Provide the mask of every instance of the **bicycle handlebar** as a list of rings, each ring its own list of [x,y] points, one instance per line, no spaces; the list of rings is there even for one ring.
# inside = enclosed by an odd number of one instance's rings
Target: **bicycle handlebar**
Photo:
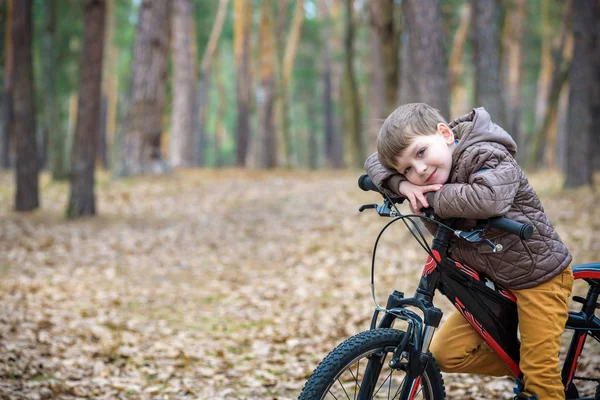
[[[363,191],[367,191],[371,190],[376,192],[381,193],[377,187],[372,181],[370,177],[366,174],[363,174],[365,175],[360,176],[358,181],[358,185]]]
[[[525,223],[525,224],[502,217],[492,217],[487,220],[489,227],[499,229],[503,231],[517,235],[523,240],[527,240],[531,238],[534,232],[534,228],[532,225]],[[358,184],[359,188],[365,191],[374,191],[382,194],[367,174],[365,174],[359,177]]]

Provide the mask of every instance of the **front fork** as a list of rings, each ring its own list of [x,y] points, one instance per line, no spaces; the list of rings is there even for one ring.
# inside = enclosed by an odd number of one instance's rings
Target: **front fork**
[[[371,329],[380,328],[391,328],[395,319],[402,319],[408,322],[408,326],[402,341],[395,350],[392,358],[389,362],[389,366],[394,369],[403,370],[407,373],[398,399],[407,399],[412,400],[419,389],[422,377],[430,357],[429,349],[435,330],[439,325],[442,315],[441,311],[433,306],[430,301],[420,298],[414,298],[404,299],[402,293],[396,291],[389,296],[386,307],[387,311],[377,327],[377,321],[380,310],[375,310],[371,324]],[[385,354],[381,353],[371,358],[365,372],[365,378],[359,392],[359,399],[371,399],[375,384],[385,361]],[[417,307],[423,311],[425,318],[424,323],[418,314],[404,308],[407,305]],[[403,363],[402,358],[408,358],[408,362]]]

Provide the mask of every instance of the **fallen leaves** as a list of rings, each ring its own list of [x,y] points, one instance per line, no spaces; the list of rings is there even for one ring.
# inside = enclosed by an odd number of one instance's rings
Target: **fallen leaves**
[[[101,176],[97,191],[99,216],[70,222],[63,218],[67,187],[52,183],[43,175],[43,209],[29,214],[15,214],[5,201],[0,208],[0,398],[13,399],[88,398],[115,399],[294,399],[319,361],[342,340],[368,328],[373,308],[370,291],[370,267],[372,246],[378,232],[387,221],[370,212],[357,213],[359,205],[379,201],[378,194],[361,192],[356,186],[356,175],[349,172],[268,172],[227,170],[223,171],[175,171],[171,176],[114,181]],[[563,192],[555,187],[557,180],[535,175],[530,180],[540,194],[547,211],[578,263],[598,261],[600,218],[597,211],[598,191]],[[425,257],[398,223],[384,237],[378,250],[376,276],[378,301],[383,302],[394,288],[410,294],[415,288]],[[445,374],[448,397],[460,399],[510,398],[512,380]],[[0,175],[1,192],[12,194],[12,178],[8,174]],[[598,357],[581,361],[585,370],[598,370]],[[437,305],[449,312],[449,304],[440,298]]]

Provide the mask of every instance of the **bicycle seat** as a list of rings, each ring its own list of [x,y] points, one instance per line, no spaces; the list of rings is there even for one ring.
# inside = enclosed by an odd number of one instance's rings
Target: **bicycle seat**
[[[589,281],[594,284],[600,284],[600,261],[595,263],[581,264],[572,266],[573,275],[575,279],[585,279]]]

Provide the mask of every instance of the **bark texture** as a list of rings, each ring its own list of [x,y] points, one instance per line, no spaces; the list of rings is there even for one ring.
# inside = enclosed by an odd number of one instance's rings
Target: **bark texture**
[[[12,35],[13,15],[13,0],[7,0],[6,7],[6,18],[4,52],[4,68],[3,91],[0,112],[0,168],[9,168],[10,164],[9,159],[10,137],[11,123],[13,112],[13,74],[14,60]]]
[[[194,35],[192,22],[193,8],[191,0],[173,0],[173,102],[170,149],[171,164],[175,167],[190,167],[194,165],[195,153],[193,126],[193,117],[195,113],[196,63],[192,55]]]
[[[380,48],[381,60],[382,62],[380,66],[383,71],[385,86],[384,92],[385,106],[384,112],[386,116],[394,110],[398,104],[396,99],[399,76],[399,42],[400,36],[394,20],[394,0],[381,0],[369,2],[369,11],[370,23],[374,32],[379,37],[378,45]]]
[[[332,59],[331,54],[332,50],[331,37],[331,19],[327,0],[319,0],[318,6],[319,13],[319,17],[322,22],[320,35],[321,39],[321,70],[322,92],[322,110],[324,122],[324,137],[326,162],[329,167],[334,168],[340,168],[343,166],[342,147],[341,140],[338,138],[339,134],[335,131],[334,116],[334,109],[332,96],[333,90],[332,79]]]
[[[44,71],[44,80],[43,84],[44,94],[44,121],[49,139],[49,165],[53,180],[66,180],[68,177],[68,167],[65,161],[66,157],[66,130],[61,129],[58,104],[58,97],[56,85],[55,39],[56,37],[56,5],[55,0],[45,0],[45,8],[44,12],[45,22],[45,34],[43,38],[43,55],[42,59]]]
[[[235,0],[234,8],[235,8],[234,42],[236,66],[236,94],[237,108],[236,131],[236,164],[241,167],[245,166],[248,150],[250,134],[250,114],[251,92],[250,51],[250,47],[252,20],[252,6],[251,2],[244,0]]]
[[[415,92],[409,102],[425,102],[439,110],[444,117],[449,119],[449,102],[448,65],[444,42],[443,29],[434,27],[441,27],[443,24],[440,0],[434,0],[425,2],[418,0],[403,0],[402,5],[409,36],[409,47],[408,52],[411,62],[409,69],[411,71],[410,75]]]
[[[14,62],[15,67],[13,72],[14,80],[14,116],[11,129],[15,136],[16,148],[16,188],[15,207],[16,211],[29,211],[39,207],[38,161],[37,156],[36,132],[33,83],[32,46],[32,0],[22,0],[13,2],[13,21],[12,30]]]
[[[259,167],[266,168],[273,168],[277,166],[277,148],[274,124],[274,102],[275,98],[274,53],[275,47],[273,5],[271,0],[263,0],[261,4],[260,39],[260,82],[258,119],[259,123],[258,136],[259,136],[258,155],[257,163]]]
[[[197,108],[194,119],[194,127],[196,143],[195,159],[198,166],[204,166],[205,162],[206,132],[206,120],[208,104],[208,90],[213,61],[217,48],[227,14],[228,0],[220,0],[215,20],[203,58],[200,67],[196,99]],[[215,138],[215,142],[219,141]]]
[[[66,215],[71,218],[83,216],[95,215],[96,211],[94,190],[96,153],[99,130],[102,69],[102,59],[104,47],[104,35],[106,11],[106,0],[86,0],[84,4],[84,30],[83,47],[81,55],[78,111],[72,156],[72,171],[70,197]]]
[[[500,69],[500,14],[497,0],[471,0],[471,19],[473,58],[475,69],[475,104],[486,108],[496,123],[503,127],[505,120],[502,97],[500,87],[501,78]]]
[[[364,142],[362,135],[362,129],[361,108],[357,81],[353,64],[354,62],[354,11],[353,0],[346,0],[346,17],[344,39],[344,79],[342,91],[344,102],[344,120],[346,156],[348,164],[359,168],[363,165],[365,157]]]
[[[166,169],[161,153],[161,137],[163,129],[162,119],[164,107],[167,73],[167,66],[170,35],[170,1],[161,1],[143,0],[140,6],[138,22],[134,44],[134,50],[132,66],[132,85],[127,114],[127,122],[124,157],[125,165],[121,175],[134,175],[146,173],[163,173]]]
[[[590,83],[594,78],[594,52],[596,36],[597,13],[598,7],[596,1],[574,1],[574,17],[573,21],[574,43],[574,51],[570,74],[570,92],[569,97],[567,150],[566,159],[566,176],[565,187],[574,187],[592,184],[591,121],[592,87]]]

